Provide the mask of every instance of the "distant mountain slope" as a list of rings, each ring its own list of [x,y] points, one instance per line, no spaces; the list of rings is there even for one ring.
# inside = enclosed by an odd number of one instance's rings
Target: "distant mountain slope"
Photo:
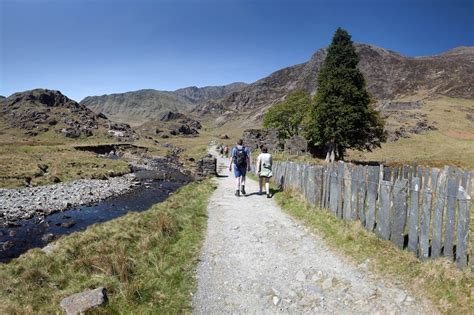
[[[212,100],[216,100],[222,98],[227,94],[239,91],[244,88],[248,84],[241,82],[236,82],[231,84],[222,86],[208,86],[200,88],[195,86],[179,89],[174,91],[174,93],[183,97],[184,97],[193,103],[198,103],[203,101]]]
[[[195,106],[185,98],[170,92],[148,89],[129,92],[98,96],[89,96],[82,100],[79,104],[86,106],[97,113],[102,112],[112,119],[118,121],[138,123],[151,119],[161,117],[162,114],[168,111],[176,111],[181,112],[190,110]]]
[[[412,58],[403,56],[395,52],[365,44],[355,44],[360,57],[359,67],[366,77],[368,88],[377,100],[389,100],[409,95],[420,94],[426,96],[441,95],[464,98],[474,98],[474,47],[459,47],[442,54],[433,56]],[[242,90],[231,93],[219,101],[208,101],[196,107],[194,111],[199,115],[208,114],[219,118],[221,122],[226,121],[225,116],[236,111],[247,113],[252,120],[259,120],[269,106],[283,99],[291,90],[301,89],[313,95],[317,87],[316,79],[320,67],[326,55],[326,48],[317,51],[308,62],[289,67],[279,70],[264,78],[246,86]]]
[[[160,118],[163,114],[170,111],[177,112],[187,112],[193,109],[198,103],[203,101],[220,99],[228,93],[238,91],[246,85],[245,83],[234,83],[224,86],[210,86],[201,88],[193,87],[184,88],[173,91],[162,91],[150,89],[129,92],[98,96],[88,96],[79,103],[87,107],[98,113],[101,112],[114,120],[139,124],[147,120]]]

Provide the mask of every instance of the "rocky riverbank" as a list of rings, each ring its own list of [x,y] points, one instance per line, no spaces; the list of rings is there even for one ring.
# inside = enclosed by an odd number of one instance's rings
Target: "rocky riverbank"
[[[10,226],[14,226],[17,221],[28,219],[36,215],[48,215],[75,206],[91,204],[110,197],[122,194],[134,187],[135,183],[135,174],[128,174],[123,176],[110,178],[103,180],[89,179],[91,180],[80,180],[43,186],[14,189],[0,189],[0,227]]]

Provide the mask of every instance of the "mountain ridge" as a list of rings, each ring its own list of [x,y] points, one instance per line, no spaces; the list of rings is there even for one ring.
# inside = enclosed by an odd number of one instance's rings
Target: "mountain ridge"
[[[439,55],[418,57],[406,57],[396,52],[368,44],[356,43],[355,45],[360,57],[359,69],[363,72],[366,79],[367,87],[376,101],[391,100],[423,92],[427,96],[442,95],[451,97],[474,98],[474,47],[464,46],[452,49]],[[247,118],[253,121],[260,120],[267,108],[273,104],[284,99],[293,90],[298,89],[314,95],[317,88],[317,75],[326,55],[327,48],[321,48],[314,53],[308,61],[278,70],[263,78],[248,85],[241,90],[230,94],[220,100],[204,102],[193,110],[197,115],[208,115],[217,117],[220,123],[225,122],[232,113],[239,112],[247,113]]]
[[[147,120],[154,119],[158,119],[165,113],[170,111],[177,112],[190,112],[199,102],[221,98],[227,93],[233,92],[240,89],[247,84],[240,82],[236,82],[227,85],[219,86],[207,86],[199,88],[194,86],[179,89],[172,91],[149,89],[144,89],[120,93],[106,94],[99,96],[89,96],[78,102],[82,105],[86,106],[97,113],[101,112],[114,120],[139,124]]]
[[[171,91],[162,91],[150,89],[88,97],[79,102],[97,112],[102,112],[117,121],[140,124],[151,119],[158,119],[166,111],[181,112],[191,112],[195,115],[216,118],[222,122],[228,120],[228,116],[236,112],[243,112],[253,121],[259,121],[269,106],[284,99],[293,90],[302,90],[311,95],[315,94],[317,87],[317,75],[326,55],[327,48],[323,47],[314,52],[308,61],[280,69],[250,84],[238,82],[220,86],[188,87]],[[456,47],[436,55],[412,57],[402,55],[395,51],[363,43],[356,43],[355,45],[360,57],[359,67],[364,74],[368,89],[376,101],[392,100],[418,94],[428,97],[437,95],[464,98],[474,98],[474,47],[470,46]]]

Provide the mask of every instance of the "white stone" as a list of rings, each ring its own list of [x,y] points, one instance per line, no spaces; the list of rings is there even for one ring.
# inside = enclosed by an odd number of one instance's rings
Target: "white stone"
[[[279,301],[280,303],[280,298],[276,296],[273,296],[273,303],[274,305],[278,305]]]
[[[306,280],[306,276],[304,272],[301,270],[297,272],[296,276],[296,280],[301,282]]]

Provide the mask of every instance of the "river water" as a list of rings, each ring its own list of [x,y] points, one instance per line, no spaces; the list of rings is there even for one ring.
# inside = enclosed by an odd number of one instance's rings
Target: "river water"
[[[173,192],[184,185],[190,182],[190,178],[175,169],[169,169],[172,174],[171,179],[165,179],[155,171],[139,171],[135,173],[140,182],[139,186],[124,194],[108,198],[93,205],[76,207],[61,212],[57,212],[46,217],[34,217],[28,220],[20,221],[17,227],[0,228],[0,245],[0,262],[7,262],[32,248],[43,247],[60,236],[84,230],[90,225],[108,221],[121,216],[131,211],[136,212],[147,210],[153,205],[163,201]]]

